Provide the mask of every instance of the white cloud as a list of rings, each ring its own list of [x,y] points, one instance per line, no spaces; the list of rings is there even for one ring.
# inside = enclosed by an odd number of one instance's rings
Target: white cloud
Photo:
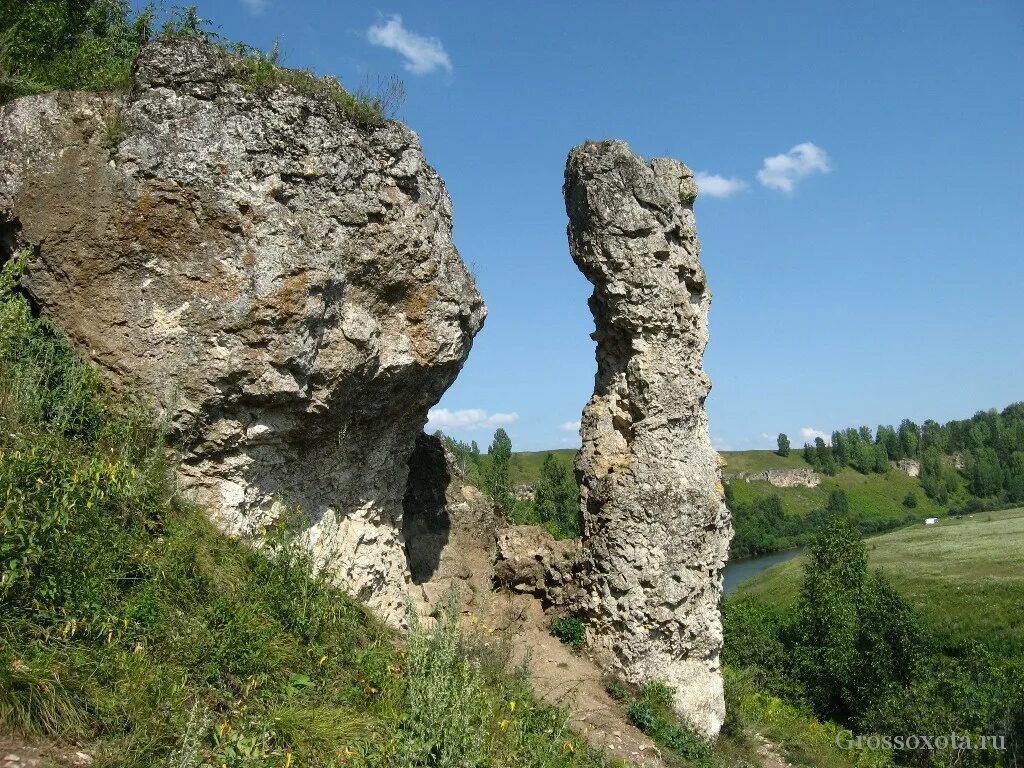
[[[578,433],[581,427],[581,423],[578,419],[577,421],[566,421],[559,425],[559,428],[561,431]]]
[[[253,14],[260,14],[264,12],[269,5],[269,0],[242,0],[242,2]]]
[[[367,38],[371,44],[394,50],[406,58],[405,69],[414,74],[429,74],[440,67],[450,73],[454,70],[451,61],[440,40],[436,38],[421,36],[404,28],[401,17],[395,13],[379,24],[371,26],[367,32]]]
[[[518,414],[514,412],[507,413],[497,412],[488,414],[484,409],[462,409],[453,411],[445,408],[429,410],[427,429],[431,431],[438,429],[466,430],[467,431],[487,429],[491,429],[516,422],[519,418]]]
[[[799,431],[805,443],[813,443],[818,436],[823,439],[826,444],[830,444],[831,438],[830,434],[824,432],[810,427],[804,427]]]
[[[713,436],[712,439],[712,445],[715,450],[720,451],[729,451],[733,450],[732,444],[721,439]]]
[[[831,169],[830,159],[826,151],[812,143],[806,142],[794,146],[789,152],[765,158],[762,167],[756,176],[762,185],[788,193],[793,191],[798,181],[815,173],[828,173]]]
[[[746,188],[748,183],[738,178],[726,176],[699,171],[694,174],[699,193],[710,197],[723,198],[729,197]]]

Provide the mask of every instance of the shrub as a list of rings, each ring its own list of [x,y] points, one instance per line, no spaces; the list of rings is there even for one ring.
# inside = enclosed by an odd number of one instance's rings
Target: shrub
[[[57,89],[109,90],[126,87],[130,82],[131,63],[140,48],[150,37],[154,14],[148,10],[133,15],[128,0],[88,0],[72,3],[61,0],[33,0],[33,2],[5,2],[0,5],[0,28],[6,30],[0,40],[0,103],[17,97]]]
[[[550,629],[552,635],[576,651],[581,650],[585,644],[585,627],[581,618],[573,614],[568,614],[555,619],[552,623]]]
[[[712,748],[709,742],[704,739],[678,720],[672,709],[672,689],[661,681],[651,681],[643,686],[639,697],[631,702],[627,709],[627,715],[631,722],[660,746],[671,750],[685,759],[705,765],[712,757]]]

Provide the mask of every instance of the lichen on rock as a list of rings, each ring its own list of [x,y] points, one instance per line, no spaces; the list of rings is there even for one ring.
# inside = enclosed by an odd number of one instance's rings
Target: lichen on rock
[[[674,687],[676,710],[702,734],[716,736],[725,716],[719,656],[723,640],[719,611],[723,569],[732,529],[719,474],[718,456],[711,446],[704,403],[711,383],[702,366],[711,296],[699,258],[700,249],[692,206],[698,190],[691,171],[679,161],[659,158],[648,164],[621,141],[586,142],[570,152],[564,177],[570,250],[578,267],[595,288],[589,303],[595,319],[598,367],[594,395],[584,410],[576,472],[582,488],[583,540],[576,576],[579,608],[587,623],[588,641],[605,662],[633,683],[659,679]]]
[[[5,250],[28,245],[35,249],[23,283],[34,301],[101,370],[115,389],[150,400],[162,412],[181,455],[180,482],[227,532],[254,536],[287,506],[302,510],[308,544],[337,580],[395,624],[404,616],[409,570],[401,538],[402,501],[409,457],[430,409],[454,380],[486,315],[485,306],[451,239],[452,208],[443,182],[425,160],[416,134],[393,120],[370,126],[352,122],[324,94],[282,85],[258,94],[236,79],[232,56],[198,39],[153,42],[140,53],[130,94],[54,93],[20,99],[0,109],[0,220]]]

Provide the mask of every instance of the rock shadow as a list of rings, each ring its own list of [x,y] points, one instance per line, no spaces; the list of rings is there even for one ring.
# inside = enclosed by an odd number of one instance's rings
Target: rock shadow
[[[414,450],[409,460],[409,472],[403,502],[403,515],[402,534],[412,581],[417,584],[428,582],[438,569],[443,551],[449,540],[451,531],[451,521],[447,508],[446,494],[451,478],[442,443],[438,437],[421,433],[417,437]]]

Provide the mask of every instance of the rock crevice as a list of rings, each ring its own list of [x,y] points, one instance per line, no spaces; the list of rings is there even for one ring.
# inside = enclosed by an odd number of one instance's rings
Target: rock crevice
[[[584,410],[576,474],[581,486],[583,539],[576,575],[577,599],[587,624],[589,642],[612,668],[634,683],[660,679],[674,687],[676,708],[698,731],[713,737],[725,718],[719,656],[723,638],[718,608],[722,573],[732,531],[719,474],[718,456],[711,446],[704,403],[711,384],[702,366],[711,296],[699,258],[700,249],[692,207],[698,189],[690,169],[670,158],[646,162],[621,141],[586,142],[570,152],[564,177],[569,243],[574,261],[595,289],[589,303],[595,319],[598,367],[594,395]]]

